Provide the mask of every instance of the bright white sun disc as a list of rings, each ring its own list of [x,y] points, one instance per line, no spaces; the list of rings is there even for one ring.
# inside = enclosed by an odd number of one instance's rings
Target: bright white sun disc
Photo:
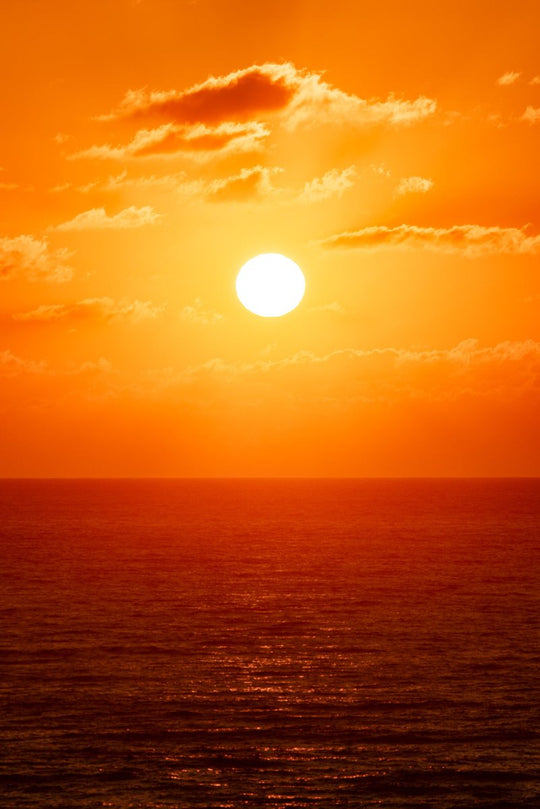
[[[279,317],[293,310],[302,300],[305,290],[305,279],[302,272],[296,263],[283,255],[275,253],[267,253],[256,256],[243,265],[236,279],[236,289],[238,297],[243,306],[253,313],[263,317]]]

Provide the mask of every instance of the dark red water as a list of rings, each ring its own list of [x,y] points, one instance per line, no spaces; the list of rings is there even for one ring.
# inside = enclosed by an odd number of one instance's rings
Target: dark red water
[[[380,807],[495,808],[540,807],[539,610],[540,481],[343,480],[332,481],[0,481],[0,534],[2,546],[1,731],[0,805],[7,808],[174,807]]]

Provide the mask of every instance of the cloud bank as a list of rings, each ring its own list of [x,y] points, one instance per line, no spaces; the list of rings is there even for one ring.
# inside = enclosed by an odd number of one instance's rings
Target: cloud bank
[[[186,90],[172,90],[168,91],[130,90],[115,110],[100,119],[105,121],[130,120],[152,123],[216,125],[220,123],[270,117],[281,113],[285,124],[290,130],[307,123],[347,123],[361,125],[387,124],[393,126],[402,126],[420,121],[435,113],[437,105],[433,99],[419,97],[413,100],[403,100],[391,95],[385,100],[376,99],[368,100],[344,92],[324,81],[321,74],[298,69],[291,63],[265,63],[236,71],[220,77],[212,77]]]

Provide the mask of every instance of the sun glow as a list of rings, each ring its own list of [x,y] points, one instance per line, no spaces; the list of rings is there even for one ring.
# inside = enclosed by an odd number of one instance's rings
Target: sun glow
[[[264,317],[278,317],[286,314],[296,308],[304,296],[305,286],[305,279],[303,273],[295,262],[281,254],[273,253],[269,253],[256,256],[243,265],[236,279],[236,289],[238,297],[243,306],[256,315]]]

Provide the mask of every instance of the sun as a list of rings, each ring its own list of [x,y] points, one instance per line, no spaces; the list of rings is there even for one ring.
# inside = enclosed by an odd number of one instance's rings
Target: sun
[[[280,254],[274,253],[259,254],[251,259],[241,268],[236,280],[236,289],[238,297],[243,306],[256,315],[263,317],[278,317],[286,314],[296,308],[304,296],[305,286],[305,278],[298,265],[290,259]]]

